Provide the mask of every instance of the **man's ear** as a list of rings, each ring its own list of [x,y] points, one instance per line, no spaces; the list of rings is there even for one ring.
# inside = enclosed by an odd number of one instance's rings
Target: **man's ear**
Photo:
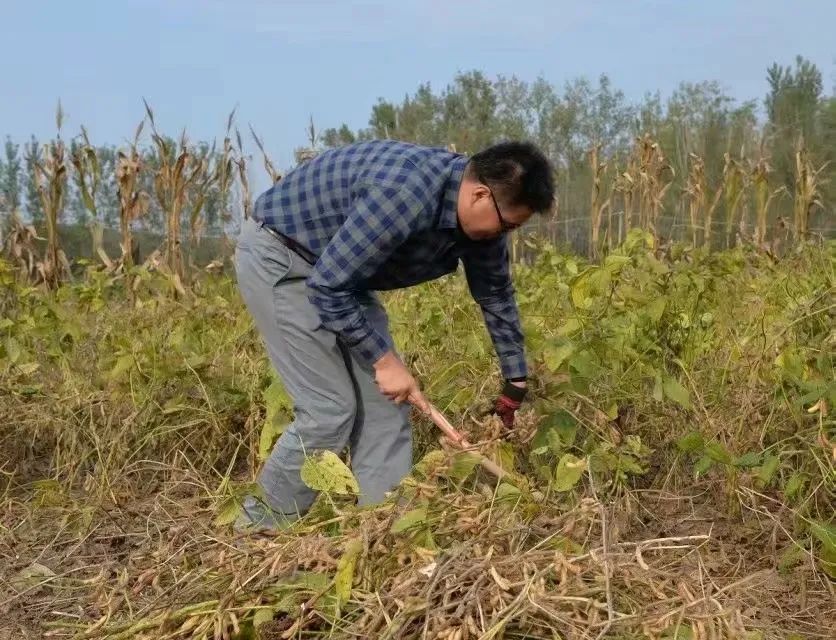
[[[489,197],[489,192],[488,188],[484,185],[480,183],[476,183],[471,190],[470,196],[471,206],[477,202],[482,199]]]

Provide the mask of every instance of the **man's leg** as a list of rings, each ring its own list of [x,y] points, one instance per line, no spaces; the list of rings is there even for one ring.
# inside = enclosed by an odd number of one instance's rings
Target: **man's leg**
[[[315,310],[306,297],[305,282],[311,268],[265,231],[248,222],[239,242],[236,254],[236,269],[240,290],[264,342],[270,359],[294,404],[295,418],[278,439],[258,478],[268,506],[292,519],[308,510],[317,494],[301,481],[300,471],[305,455],[324,448],[340,454],[348,442],[355,421],[356,403],[354,384],[335,334],[322,328]],[[244,504],[248,511],[252,504]]]
[[[362,491],[358,501],[360,505],[374,504],[383,500],[386,492],[391,490],[410,472],[412,463],[412,438],[408,404],[399,406],[383,395],[375,383],[373,370],[363,366],[356,360],[352,359],[352,373],[357,389],[358,403],[357,416],[350,443],[352,470]],[[385,310],[375,296],[369,295],[364,302],[364,310],[373,327],[392,344]]]

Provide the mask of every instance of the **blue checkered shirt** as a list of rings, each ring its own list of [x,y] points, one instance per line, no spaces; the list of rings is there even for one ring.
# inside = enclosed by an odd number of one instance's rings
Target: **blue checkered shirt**
[[[457,226],[457,197],[467,160],[465,156],[444,150],[385,140],[358,143],[330,150],[297,167],[257,199],[252,217],[298,242],[318,258],[307,282],[310,300],[315,307],[325,328],[336,333],[360,361],[370,365],[393,346],[367,322],[356,292],[367,290],[388,290],[415,285],[456,271],[461,260],[471,294],[481,309],[505,378],[525,377],[527,373],[521,326],[510,275],[506,237],[477,242],[469,239]]]

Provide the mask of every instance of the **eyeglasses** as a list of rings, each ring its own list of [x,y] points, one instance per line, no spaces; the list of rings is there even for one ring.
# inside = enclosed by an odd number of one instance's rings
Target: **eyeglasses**
[[[503,217],[497,201],[491,189],[488,187],[490,195],[495,207],[500,224],[501,232],[507,232],[511,231],[520,227],[522,225],[519,223],[507,222]]]

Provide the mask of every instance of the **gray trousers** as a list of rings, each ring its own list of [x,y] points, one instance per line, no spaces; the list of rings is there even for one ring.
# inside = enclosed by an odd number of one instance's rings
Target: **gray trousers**
[[[313,268],[254,221],[245,220],[236,246],[235,267],[240,291],[265,345],[271,363],[281,378],[294,406],[294,420],[281,434],[257,478],[270,508],[290,517],[304,515],[317,495],[301,481],[300,471],[305,455],[324,449],[340,454],[348,445],[352,469],[360,488],[359,505],[377,503],[410,472],[412,461],[412,443],[408,405],[398,406],[381,394],[374,380],[374,371],[353,358],[334,333],[323,328],[316,311],[308,299],[305,283]],[[363,309],[371,324],[391,343],[386,312],[375,295],[370,291],[362,295]]]

